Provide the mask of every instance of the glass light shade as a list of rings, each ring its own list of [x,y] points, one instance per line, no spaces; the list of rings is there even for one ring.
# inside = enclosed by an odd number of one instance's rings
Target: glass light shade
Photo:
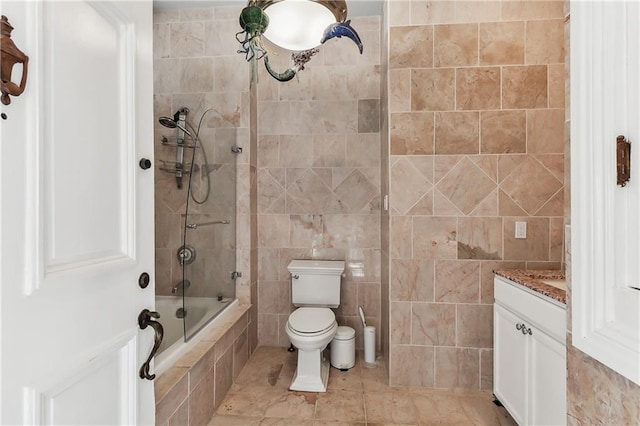
[[[263,36],[276,45],[291,51],[303,51],[319,46],[324,31],[328,25],[337,21],[334,15],[326,6],[309,0],[284,0],[270,5],[263,10],[269,18],[269,24]]]

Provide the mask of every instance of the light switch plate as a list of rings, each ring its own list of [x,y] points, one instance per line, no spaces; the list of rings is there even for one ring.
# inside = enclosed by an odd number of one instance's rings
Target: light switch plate
[[[527,223],[525,222],[515,222],[515,238],[518,239],[526,239],[527,237]]]

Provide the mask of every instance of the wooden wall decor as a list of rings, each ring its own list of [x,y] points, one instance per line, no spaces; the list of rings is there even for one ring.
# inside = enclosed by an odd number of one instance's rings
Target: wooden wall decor
[[[9,105],[11,102],[10,96],[19,96],[25,89],[27,80],[28,68],[28,56],[23,53],[15,44],[11,38],[11,33],[13,29],[6,16],[2,15],[0,19],[0,80],[1,102],[5,105]],[[22,77],[19,85],[12,82],[11,78],[13,66],[18,63],[22,63]]]

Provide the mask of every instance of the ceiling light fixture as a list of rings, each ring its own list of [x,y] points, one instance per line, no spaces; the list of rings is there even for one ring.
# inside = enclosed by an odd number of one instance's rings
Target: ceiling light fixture
[[[264,58],[265,65],[270,75],[280,81],[290,81],[318,51],[318,47],[331,38],[344,36],[353,40],[362,55],[363,48],[360,38],[347,19],[347,6],[345,0],[250,0],[247,6],[242,10],[239,21],[242,31],[235,35],[242,46],[237,53],[244,53],[247,60],[252,63],[252,81],[256,75],[255,62]],[[275,72],[269,65],[268,53],[262,42],[262,36],[281,48],[292,51],[293,65],[282,73]]]

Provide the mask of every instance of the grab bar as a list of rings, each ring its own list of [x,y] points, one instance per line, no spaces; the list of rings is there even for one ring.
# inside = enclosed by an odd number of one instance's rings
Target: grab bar
[[[230,224],[230,220],[221,220],[217,221],[205,222],[199,223],[195,223],[187,224],[187,228],[192,229],[196,229],[199,227],[203,226],[207,226],[217,224]]]

